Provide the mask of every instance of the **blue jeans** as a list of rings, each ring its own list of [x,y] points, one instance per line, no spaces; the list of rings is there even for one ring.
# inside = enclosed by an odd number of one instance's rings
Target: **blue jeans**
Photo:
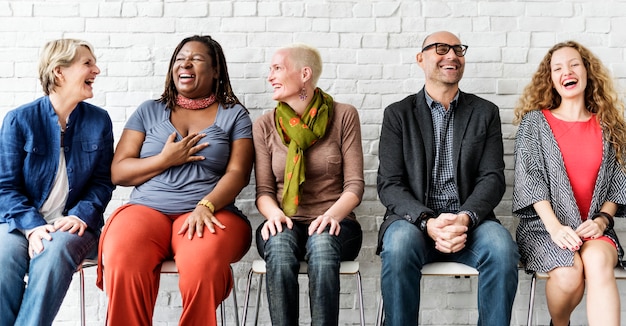
[[[43,240],[44,250],[30,259],[28,253],[28,241],[22,233],[16,230],[8,234],[8,223],[0,223],[0,325],[5,326],[22,325],[26,326],[37,325],[51,325],[61,305],[77,268],[88,255],[95,257],[97,252],[97,246],[98,236],[93,232],[88,230],[81,236],[60,231],[51,233],[52,241]],[[23,280],[28,274],[28,287]]]
[[[382,261],[381,284],[385,314],[385,325],[417,325],[419,309],[421,269],[423,265],[436,261],[450,261],[459,262],[474,267],[479,271],[478,282],[478,310],[479,314],[478,325],[498,326],[503,325],[510,325],[512,307],[517,289],[519,256],[518,249],[509,231],[497,222],[488,220],[469,232],[465,248],[457,253],[443,254],[434,248],[434,242],[414,225],[404,220],[398,220],[390,225],[384,234],[381,255]]]
[[[311,316],[311,325],[338,325],[340,284],[339,279],[339,272],[340,262],[344,260],[354,260],[360,251],[362,240],[362,230],[357,221],[345,219],[340,223],[341,229],[339,236],[329,235],[328,228],[322,233],[308,236],[308,224],[295,222],[292,230],[283,225],[283,231],[271,237],[266,242],[262,238],[260,233],[263,223],[257,230],[256,240],[259,253],[265,259],[267,268],[267,294],[272,325],[277,326],[287,326],[298,325],[299,311],[299,292],[298,279],[299,261],[308,261],[309,293]]]

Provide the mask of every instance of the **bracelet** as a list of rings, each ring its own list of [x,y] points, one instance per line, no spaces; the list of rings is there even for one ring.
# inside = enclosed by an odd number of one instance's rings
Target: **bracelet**
[[[213,204],[209,201],[205,199],[201,199],[197,204],[197,206],[199,205],[204,206],[208,208],[209,208],[210,212],[213,213],[214,213],[215,208]]]
[[[608,230],[613,229],[614,225],[614,219],[612,215],[608,213],[600,211],[594,214],[591,219],[594,220],[599,217],[603,217],[607,219],[608,223],[606,228],[605,231]]]

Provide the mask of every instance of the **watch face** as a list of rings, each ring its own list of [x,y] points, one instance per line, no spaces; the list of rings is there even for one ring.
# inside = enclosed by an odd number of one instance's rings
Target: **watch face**
[[[420,222],[419,227],[421,231],[424,231],[426,229],[427,223],[427,219],[422,219]]]

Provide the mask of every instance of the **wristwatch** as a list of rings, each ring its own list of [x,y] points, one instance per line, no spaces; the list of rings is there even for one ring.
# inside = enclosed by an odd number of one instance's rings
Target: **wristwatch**
[[[425,212],[421,214],[420,215],[418,221],[418,227],[422,232],[427,233],[427,223],[429,219],[434,218],[435,218],[434,214],[426,212]]]

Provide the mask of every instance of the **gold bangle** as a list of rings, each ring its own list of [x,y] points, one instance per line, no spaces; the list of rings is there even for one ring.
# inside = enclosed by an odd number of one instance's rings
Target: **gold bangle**
[[[205,199],[201,199],[197,204],[197,205],[201,205],[206,207],[209,208],[210,212],[213,213],[214,213],[215,208],[213,204],[209,201]]]

